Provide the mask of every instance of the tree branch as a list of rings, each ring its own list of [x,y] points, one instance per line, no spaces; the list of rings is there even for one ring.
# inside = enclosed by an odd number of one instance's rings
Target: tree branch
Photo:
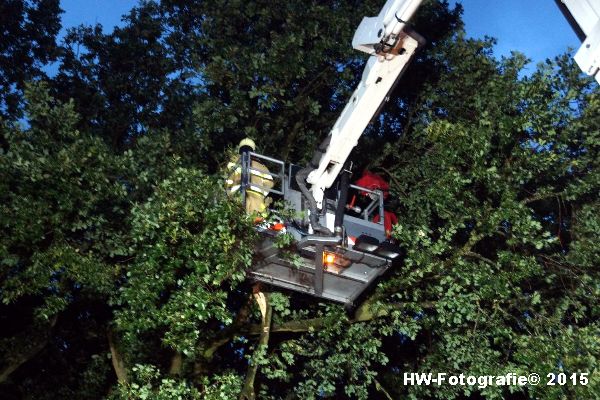
[[[348,320],[349,324],[368,321],[384,317],[389,315],[392,309],[401,309],[404,304],[389,304],[385,307],[376,308],[369,300],[365,300],[356,310],[353,318]],[[270,329],[271,333],[280,333],[284,332],[291,333],[306,332],[312,329],[318,329],[326,323],[326,318],[312,318],[310,319],[290,321],[280,324],[276,324]],[[250,326],[243,332],[249,335],[260,335],[262,326],[255,324]],[[424,308],[430,308],[434,306],[431,302],[424,302],[419,305]]]
[[[6,361],[9,364],[0,370],[0,384],[6,381],[10,375],[23,365],[25,363],[37,355],[47,344],[51,336],[52,330],[56,324],[58,316],[56,314],[50,321],[49,328],[36,343],[34,340],[28,339],[26,344],[24,345],[27,349],[27,351],[11,356],[6,357]],[[23,337],[32,337],[27,332]]]
[[[560,192],[558,193],[554,192],[551,192],[547,193],[542,193],[536,194],[530,197],[521,200],[522,203],[527,204],[541,200],[542,200],[554,197],[560,197],[564,195],[565,194]]]
[[[262,317],[261,331],[255,353],[264,351],[268,347],[268,343],[270,335],[270,328],[272,317],[272,307],[269,301],[268,293],[259,292],[254,294],[254,298],[258,304],[261,311]],[[258,368],[257,360],[253,360],[251,365],[249,366],[244,386],[240,395],[240,400],[253,400],[257,397],[255,395],[254,384]]]
[[[496,267],[496,263],[489,259],[475,252],[469,251],[465,252],[462,256],[467,257],[474,258],[484,262],[494,267]]]
[[[181,352],[176,352],[173,356],[171,360],[171,363],[169,369],[169,374],[172,375],[180,375],[182,371],[183,363],[183,356]]]
[[[393,400],[393,399],[386,389],[383,387],[377,379],[373,378],[375,385],[376,389],[384,394],[387,399],[389,400]]]
[[[391,170],[390,172],[387,168],[380,166],[375,169],[379,169],[385,172],[389,177],[395,185],[396,188],[400,193],[403,197],[408,197],[406,193],[405,192],[401,190],[401,184],[397,179],[396,177],[392,175]]]
[[[118,349],[117,344],[116,335],[112,328],[109,327],[107,331],[107,337],[111,354],[111,359],[113,367],[119,383],[128,383],[128,376],[126,366],[121,354]]]
[[[291,321],[280,324],[273,325],[271,329],[271,333],[286,332],[305,332],[312,328],[316,329],[320,327],[324,324],[325,320],[322,318],[314,318],[310,319]],[[245,333],[249,335],[259,335],[262,331],[262,326],[257,324],[253,324],[248,327]]]

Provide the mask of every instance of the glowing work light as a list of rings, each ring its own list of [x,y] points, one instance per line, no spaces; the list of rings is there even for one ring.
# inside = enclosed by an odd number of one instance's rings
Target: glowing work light
[[[336,258],[335,254],[326,252],[324,252],[324,257],[323,255],[325,265],[332,265],[335,263],[336,259]]]
[[[323,251],[323,265],[325,269],[329,272],[335,273],[339,274],[340,273],[351,264],[351,261],[347,259],[341,255],[333,252]]]

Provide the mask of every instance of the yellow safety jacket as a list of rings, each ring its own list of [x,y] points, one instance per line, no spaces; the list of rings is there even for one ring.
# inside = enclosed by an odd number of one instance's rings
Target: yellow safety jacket
[[[270,189],[274,186],[273,179],[267,167],[258,161],[251,160],[251,168],[249,172],[250,178],[250,185],[246,189],[246,210],[249,214],[254,213],[261,214],[265,212],[268,205],[265,199],[268,194]],[[226,181],[227,187],[231,194],[240,191],[242,174],[239,156],[233,161],[229,162],[227,167],[231,172]]]

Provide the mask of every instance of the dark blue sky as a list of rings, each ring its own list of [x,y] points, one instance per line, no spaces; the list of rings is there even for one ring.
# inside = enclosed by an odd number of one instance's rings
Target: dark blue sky
[[[464,8],[464,18],[467,34],[473,37],[493,36],[499,40],[495,51],[499,55],[509,55],[511,50],[517,50],[525,54],[536,63],[555,56],[566,51],[569,46],[576,49],[579,45],[579,41],[553,1],[549,0],[460,0]],[[120,23],[121,16],[129,11],[137,2],[133,0],[61,0],[61,7],[66,11],[63,15],[63,27],[72,27],[82,23],[87,24],[101,23],[106,33]],[[457,0],[450,0],[451,5]],[[385,0],[381,0],[382,6]]]

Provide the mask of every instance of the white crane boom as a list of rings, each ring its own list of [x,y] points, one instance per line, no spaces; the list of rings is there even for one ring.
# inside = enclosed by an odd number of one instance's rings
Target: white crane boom
[[[371,55],[364,70],[361,80],[341,114],[330,132],[329,144],[318,165],[308,176],[306,181],[312,185],[310,190],[318,208],[322,207],[324,190],[330,187],[336,179],[353,148],[369,123],[378,111],[396,82],[410,61],[418,47],[425,42],[415,32],[407,33],[406,23],[415,12],[422,0],[388,0],[377,17],[364,17],[353,38],[353,47]]]
[[[582,34],[583,43],[575,55],[574,58],[577,63],[584,73],[595,78],[600,84],[600,1],[596,0],[560,0],[578,27]]]

